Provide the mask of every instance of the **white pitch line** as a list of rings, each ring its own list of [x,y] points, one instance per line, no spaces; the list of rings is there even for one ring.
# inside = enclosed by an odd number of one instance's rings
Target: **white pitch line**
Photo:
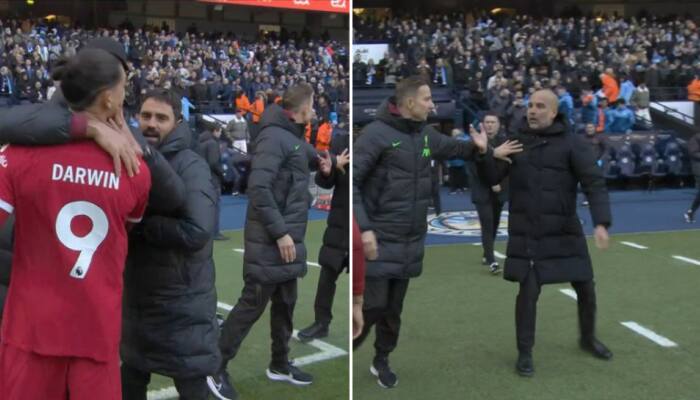
[[[318,263],[310,261],[307,260],[307,264],[312,265],[310,266],[320,267],[318,268],[322,267]],[[243,254],[244,254],[244,249],[236,248],[234,248],[233,251]]]
[[[497,251],[494,251],[494,256],[497,258],[501,259],[505,259],[506,257],[505,255]]]
[[[472,245],[476,246],[480,246],[483,244],[480,242],[475,242],[477,243],[472,243]]]
[[[678,344],[654,332],[649,329],[644,327],[633,321],[626,322],[619,322],[624,326],[644,337],[650,340],[663,347],[677,347]]]
[[[696,265],[700,266],[700,261],[694,259],[676,255],[673,255],[672,257],[679,260]]]
[[[572,289],[560,289],[560,292],[569,297],[575,300],[577,300],[577,296],[576,292]]]
[[[292,363],[296,366],[303,366],[336,358],[344,356],[348,354],[348,352],[340,348],[318,339],[315,339],[305,343],[319,350],[319,352],[294,359]],[[147,400],[165,400],[177,398],[178,394],[175,387],[167,387],[159,390],[149,391],[147,395]],[[232,310],[234,306],[221,302],[217,303],[218,308],[228,311]],[[293,330],[293,337],[297,338],[298,330]]]
[[[637,244],[637,243],[625,241],[621,241],[620,243],[627,246],[639,249],[648,249],[648,247]]]

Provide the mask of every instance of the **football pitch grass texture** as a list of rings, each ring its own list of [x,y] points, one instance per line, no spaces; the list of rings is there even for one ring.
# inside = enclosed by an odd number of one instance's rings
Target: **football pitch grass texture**
[[[516,359],[514,309],[518,285],[491,274],[481,263],[482,248],[472,244],[428,246],[422,276],[411,280],[403,309],[401,334],[397,350],[390,356],[390,365],[400,379],[395,389],[381,389],[368,371],[374,352],[374,332],[354,354],[353,398],[362,400],[461,399],[498,399],[569,400],[582,399],[687,400],[700,399],[700,266],[691,261],[700,259],[700,230],[679,232],[612,235],[609,250],[599,251],[589,237],[589,247],[593,261],[598,303],[597,335],[615,354],[611,361],[599,360],[579,349],[576,301],[560,291],[572,287],[566,284],[544,286],[538,302],[536,342],[533,352],[535,371],[534,378],[524,378],[517,375],[514,366]],[[632,321],[678,344],[674,347],[664,347],[622,325]],[[505,241],[498,241],[495,249],[505,255]]]
[[[270,329],[268,304],[267,309],[253,327],[244,341],[236,358],[229,363],[228,370],[241,399],[259,400],[272,399],[276,400],[285,399],[325,399],[332,400],[349,398],[349,355],[344,355],[311,363],[300,368],[314,375],[314,383],[304,387],[297,387],[288,383],[270,381],[265,374],[270,358]],[[243,254],[233,249],[243,249],[243,230],[224,232],[231,240],[215,242],[214,255],[216,266],[216,283],[219,302],[234,306],[241,292],[243,285],[242,274]],[[329,336],[321,340],[348,353],[349,277],[343,272],[338,279]],[[294,330],[301,329],[313,322],[313,305],[320,269],[315,266],[309,265],[306,277],[298,281],[298,296],[294,316]],[[306,241],[309,261],[317,262],[319,250],[326,225],[324,221],[309,221]],[[149,398],[178,398],[163,390],[173,386],[172,379],[153,375],[149,390]],[[320,353],[320,349],[292,338],[290,342],[290,358],[299,358]],[[228,311],[219,308],[220,313],[227,315]]]

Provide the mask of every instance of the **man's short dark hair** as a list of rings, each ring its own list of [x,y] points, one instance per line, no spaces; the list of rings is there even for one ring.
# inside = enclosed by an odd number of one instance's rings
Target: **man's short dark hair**
[[[310,84],[304,83],[300,83],[295,85],[288,88],[283,95],[282,104],[283,109],[291,111],[296,111],[304,104],[312,98],[314,91]]]
[[[500,123],[500,118],[498,114],[496,112],[492,111],[488,111],[484,113],[482,118],[482,122],[485,121],[486,117],[494,117],[498,119]]]
[[[157,88],[149,91],[143,96],[142,104],[149,99],[153,99],[160,102],[170,105],[172,108],[175,119],[178,120],[182,118],[181,113],[181,97],[172,90],[167,89]]]
[[[395,94],[397,104],[402,104],[407,98],[411,97],[415,97],[416,93],[420,87],[430,84],[421,76],[415,75],[403,79],[396,85]]]

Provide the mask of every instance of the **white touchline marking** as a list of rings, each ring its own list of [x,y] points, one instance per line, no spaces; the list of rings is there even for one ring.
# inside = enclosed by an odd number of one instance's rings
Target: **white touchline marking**
[[[577,296],[576,292],[572,289],[560,289],[560,292],[567,296],[573,298],[571,299],[577,300]]]
[[[477,243],[472,243],[472,245],[476,246],[480,246],[483,244],[480,242],[475,242]]]
[[[348,354],[348,352],[340,348],[318,339],[305,343],[320,350],[319,352],[294,359],[293,362],[295,366],[303,366],[328,360],[344,356]],[[147,395],[147,400],[162,400],[173,399],[178,396],[177,390],[173,387],[168,387],[158,390],[149,391]],[[232,310],[234,306],[221,302],[217,303],[218,308],[228,311]],[[297,338],[298,330],[293,330],[293,337]]]
[[[644,327],[633,321],[626,322],[619,322],[624,326],[654,342],[659,345],[663,347],[677,347],[678,344],[654,332],[649,329]]]
[[[648,249],[648,247],[637,244],[637,243],[625,241],[621,241],[620,243],[627,246],[639,249]]]
[[[700,261],[694,259],[676,255],[673,255],[672,257],[679,260],[696,265],[700,266]]]
[[[310,261],[307,260],[307,264],[317,267],[322,267],[318,263]],[[234,248],[233,251],[243,254],[244,254],[244,249],[236,248]]]
[[[505,255],[497,251],[494,251],[494,256],[497,258],[501,259],[505,259],[506,257]]]

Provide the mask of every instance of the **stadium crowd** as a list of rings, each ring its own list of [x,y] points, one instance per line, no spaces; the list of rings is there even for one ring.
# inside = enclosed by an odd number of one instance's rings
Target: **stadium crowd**
[[[539,20],[527,15],[493,19],[486,17],[475,19],[463,14],[417,17],[395,18],[378,21],[365,17],[355,18],[354,43],[389,42],[390,50],[383,60],[362,60],[356,53],[353,64],[353,85],[358,86],[393,84],[404,77],[415,74],[421,75],[434,85],[447,87],[466,94],[484,109],[495,111],[506,123],[510,132],[517,132],[529,97],[537,89],[550,88],[559,96],[560,110],[573,122],[576,108],[576,121],[581,129],[588,123],[594,123],[598,132],[625,132],[631,129],[636,117],[649,121],[650,88],[665,87],[688,87],[688,99],[700,98],[698,71],[700,67],[700,53],[698,49],[698,27],[692,20],[678,18],[667,20],[652,18],[551,18]]]
[[[96,37],[110,37],[123,45],[130,69],[126,97],[127,111],[133,111],[140,104],[142,95],[153,88],[175,88],[195,106],[211,112],[233,112],[234,99],[243,94],[253,103],[258,95],[263,95],[271,101],[295,83],[306,82],[312,85],[317,96],[325,95],[333,112],[349,99],[347,60],[347,46],[337,41],[311,38],[308,32],[260,34],[257,38],[241,38],[231,34],[197,32],[194,27],[184,34],[177,34],[165,26],[155,29],[135,28],[127,21],[117,29],[105,28],[94,30],[46,24],[43,20],[0,20],[0,106],[18,104],[22,102],[42,102],[51,96],[56,87],[51,78],[52,66],[62,56],[72,56],[89,40]]]

